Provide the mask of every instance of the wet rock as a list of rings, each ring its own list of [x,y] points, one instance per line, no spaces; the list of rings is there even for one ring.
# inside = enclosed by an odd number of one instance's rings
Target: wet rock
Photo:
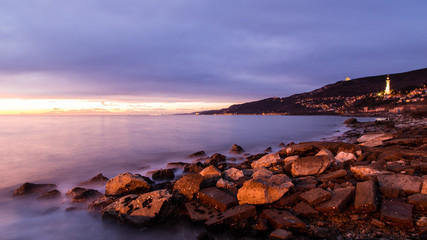
[[[199,162],[191,164],[189,164],[184,167],[184,172],[186,173],[190,172],[194,173],[198,173],[204,169],[205,168],[203,164]]]
[[[162,180],[171,180],[175,178],[175,177],[174,173],[172,169],[159,169],[161,170],[154,171],[152,175],[152,179],[157,181]]]
[[[203,179],[203,175],[202,177],[201,175],[196,173],[197,174],[190,174],[182,176],[181,178],[177,180],[175,184],[173,189],[183,195],[188,199],[191,200],[196,193],[200,191],[200,185]]]
[[[223,154],[215,153],[217,154],[213,154],[210,159],[205,162],[205,164],[210,165],[212,165],[217,166],[218,164],[226,161],[226,156],[222,155]]]
[[[53,190],[52,190],[43,194],[38,198],[42,199],[56,199],[61,197],[61,192],[56,189],[55,189]]]
[[[251,155],[246,158],[247,161],[252,162],[258,160],[264,156],[268,154],[266,153],[258,153],[260,154]]]
[[[361,182],[357,183],[356,187],[355,200],[354,202],[355,210],[361,213],[366,213],[375,212],[377,211],[376,196],[376,192],[375,183],[372,181],[364,181],[366,182]]]
[[[352,153],[343,152],[339,152],[335,157],[336,161],[339,162],[344,163],[348,161],[356,161],[357,157]]]
[[[366,142],[361,143],[360,146],[371,147],[377,147],[383,145],[383,141],[379,139],[372,139],[374,140],[370,140]]]
[[[106,186],[105,195],[108,196],[120,196],[135,193],[143,193],[148,192],[151,188],[150,184],[141,176],[138,174],[134,175],[130,173],[125,173],[117,176],[107,182]]]
[[[288,209],[292,207],[300,201],[299,195],[301,194],[300,192],[296,192],[291,194],[286,194],[281,198],[277,201],[272,204],[271,206],[275,208],[282,209]]]
[[[398,198],[401,191],[400,189],[396,188],[380,187],[380,189],[382,196],[388,199],[394,199]]]
[[[88,189],[80,187],[76,187],[68,191],[65,195],[70,198],[72,198],[81,193],[85,191],[86,190]]]
[[[236,144],[233,144],[233,145],[230,151],[231,154],[240,154],[244,152],[245,152],[243,148],[240,146]]]
[[[267,147],[264,151],[265,153],[269,153],[272,152],[272,148],[271,147]]]
[[[204,222],[214,217],[215,215],[219,213],[216,209],[205,206],[196,201],[195,201],[184,203],[187,211],[190,218],[193,222]]]
[[[334,164],[336,161],[334,154],[329,150],[327,149],[322,149],[314,156],[325,156],[329,157],[331,163]]]
[[[197,151],[199,152],[195,152],[189,155],[190,158],[195,158],[207,156],[205,155],[207,154],[203,151]]]
[[[305,157],[299,158],[292,163],[292,166],[291,171],[293,176],[295,177],[313,175],[317,175],[322,173],[329,167],[331,163],[329,157],[325,156],[311,156],[309,157]]]
[[[412,176],[404,174],[396,174],[392,175],[381,175],[377,177],[380,187],[391,188],[397,188],[407,193],[407,194],[420,193],[421,190],[422,178],[414,176]]]
[[[293,210],[295,214],[300,215],[306,217],[315,217],[319,215],[319,212],[306,203],[304,202],[299,202],[294,206]]]
[[[240,179],[240,178],[244,176],[244,175],[243,171],[235,168],[231,168],[229,169],[224,171],[224,177],[228,179],[236,181]]]
[[[350,119],[346,119],[344,122],[344,124],[356,124],[360,122],[355,118],[348,118]]]
[[[199,174],[205,177],[208,176],[219,176],[219,177],[221,176],[221,172],[215,168],[215,167],[211,165],[212,166],[209,166],[202,170]]]
[[[273,227],[277,229],[305,229],[306,227],[305,223],[300,220],[300,219],[289,212],[284,210],[272,209],[264,209],[261,216],[268,220]]]
[[[101,174],[103,173],[101,173],[88,180],[89,181],[79,183],[78,186],[101,186],[105,184],[109,181],[109,178],[106,177]]]
[[[268,179],[251,179],[245,182],[241,188],[238,191],[237,197],[239,201],[239,204],[243,204],[247,203],[252,204],[265,204],[274,202],[280,199],[293,185],[288,177],[284,174],[274,175]]]
[[[381,213],[381,220],[386,223],[401,228],[412,228],[413,224],[412,205],[402,202],[398,200],[385,200],[382,202]]]
[[[307,191],[316,188],[318,182],[315,178],[311,176],[306,176],[308,177],[303,177],[295,179],[294,184],[295,182],[294,190],[297,191]]]
[[[276,229],[270,234],[270,238],[273,239],[284,240],[293,238],[292,237],[292,232],[284,230],[285,229]]]
[[[378,166],[374,165],[364,165],[362,166],[358,166],[350,167],[350,170],[357,179],[362,180],[368,180],[374,177],[381,175],[392,174],[391,172],[384,170],[380,169]]]
[[[336,189],[333,191],[332,198],[329,200],[320,204],[320,205],[316,206],[315,209],[323,213],[337,213],[341,212],[348,203],[353,199],[354,193],[354,187],[346,187],[348,188],[344,188]]]
[[[323,182],[327,182],[334,179],[344,177],[348,174],[346,170],[342,169],[335,171],[321,175],[318,179]]]
[[[40,196],[56,188],[56,185],[54,184],[36,184],[27,182],[22,185],[13,192],[13,197],[20,197],[32,195],[36,195]]]
[[[102,193],[96,190],[92,189],[85,189],[85,190],[81,192],[76,194],[72,199],[72,202],[76,203],[77,202],[85,202],[93,200],[98,198],[103,195]]]
[[[225,211],[226,212],[219,213],[204,223],[209,227],[212,227],[222,225],[229,225],[243,221],[247,220],[247,219],[255,217],[257,213],[255,206],[247,204],[242,204],[244,205],[239,205],[231,208]]]
[[[321,188],[316,188],[309,191],[303,193],[299,195],[300,199],[301,199],[306,202],[312,206],[318,205],[318,204],[328,200],[331,199],[332,195],[331,193]]]
[[[414,205],[414,209],[418,212],[425,214],[427,214],[427,195],[421,194],[415,194],[408,197],[407,200],[408,203]]]
[[[273,172],[267,169],[262,167],[263,168],[256,169],[251,176],[252,176],[253,179],[266,179],[270,178],[274,175]]]
[[[251,164],[252,168],[256,169],[258,168],[265,167],[267,168],[275,165],[279,163],[280,163],[281,159],[279,155],[276,153],[271,153],[269,154],[268,154],[259,159],[260,160],[255,161]]]
[[[402,151],[389,149],[382,152],[381,153],[378,157],[379,160],[390,161],[397,161],[402,159],[403,157]]]
[[[197,194],[197,198],[202,202],[222,212],[235,205],[238,203],[236,197],[229,194],[217,188],[213,187],[211,188],[207,188],[200,190]]]
[[[92,211],[99,211],[105,207],[109,205],[113,202],[113,199],[110,198],[105,196],[102,196],[92,202],[88,205],[88,209]]]

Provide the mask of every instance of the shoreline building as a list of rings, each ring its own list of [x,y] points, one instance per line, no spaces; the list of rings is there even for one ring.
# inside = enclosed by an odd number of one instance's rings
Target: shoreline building
[[[387,75],[386,83],[386,87],[384,93],[385,95],[389,95],[391,94],[390,83],[389,75]]]

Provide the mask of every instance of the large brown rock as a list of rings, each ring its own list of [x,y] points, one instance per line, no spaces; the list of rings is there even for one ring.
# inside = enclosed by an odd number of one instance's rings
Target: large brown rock
[[[328,200],[331,199],[332,195],[331,193],[321,188],[317,188],[310,190],[303,193],[299,196],[302,200],[306,202],[312,206],[318,205],[318,204]]]
[[[279,154],[275,153],[271,153],[269,154],[268,154],[259,159],[260,160],[255,161],[251,164],[252,168],[256,169],[257,168],[265,167],[267,168],[276,165],[281,162],[281,158],[280,158]]]
[[[266,179],[251,179],[245,182],[242,187],[238,191],[237,197],[240,205],[246,203],[253,204],[265,204],[274,202],[280,199],[293,185],[289,178],[284,174],[278,174]]]
[[[336,171],[335,171],[321,175],[318,179],[323,182],[327,182],[334,179],[343,177],[347,176],[347,171],[343,169],[341,169]]]
[[[328,156],[308,156],[310,157],[305,157],[299,158],[292,163],[292,166],[291,171],[293,176],[295,177],[313,175],[318,175],[324,172],[331,164],[330,160]]]
[[[421,213],[426,214],[427,214],[427,195],[421,194],[415,194],[408,197],[407,200],[408,203],[414,205],[415,210]]]
[[[372,181],[366,181],[364,182],[358,182],[356,186],[355,200],[354,202],[355,210],[361,213],[368,213],[377,211],[376,194],[376,190],[375,183]]]
[[[408,194],[420,193],[423,180],[421,177],[407,175],[405,174],[395,174],[393,175],[381,175],[377,177],[380,187],[389,188],[396,188],[402,190]]]
[[[230,153],[233,154],[240,154],[244,152],[245,152],[244,149],[240,146],[236,144],[233,144],[232,148],[230,149]]]
[[[174,207],[172,203],[172,195],[166,190],[159,190],[139,195],[129,195],[119,199],[118,201],[113,203],[108,206],[103,210],[104,214],[108,210],[110,215],[117,216],[134,225],[143,226],[153,222],[163,220],[167,218],[173,211]],[[111,211],[117,212],[111,215]]]
[[[151,189],[151,185],[140,175],[134,175],[130,173],[125,173],[117,176],[107,182],[106,186],[105,195],[108,196],[121,196],[134,193],[143,193],[147,192]]]
[[[99,211],[105,207],[109,205],[113,202],[113,199],[105,196],[103,195],[89,204],[88,209],[91,211]]]
[[[53,184],[36,184],[27,182],[22,185],[13,192],[13,197],[19,197],[32,195],[36,195],[40,196],[46,193],[55,189],[57,185]]]
[[[205,177],[209,176],[210,177],[217,177],[215,176],[221,177],[221,175],[222,175],[220,171],[213,166],[211,165],[202,170],[199,174]]]
[[[219,213],[216,209],[205,206],[196,201],[195,201],[184,203],[187,211],[190,218],[193,222],[204,222],[212,218],[217,214]]]
[[[235,168],[231,168],[224,171],[224,177],[231,180],[236,181],[240,179],[240,178],[244,176],[244,175],[243,171]]]
[[[381,220],[396,227],[403,228],[409,228],[413,227],[412,205],[402,202],[398,200],[385,200],[382,202],[381,213]]]
[[[315,209],[323,213],[337,213],[341,212],[348,203],[353,199],[354,193],[354,187],[346,187],[348,188],[343,188],[335,189],[333,192],[332,198],[329,200],[320,204],[320,205],[316,206]]]
[[[236,223],[247,220],[247,219],[255,217],[257,213],[255,206],[247,204],[242,204],[244,205],[239,205],[229,209],[224,212],[218,214],[213,217],[204,223],[210,227],[222,225],[227,225],[229,226]]]
[[[171,180],[175,178],[174,171],[171,169],[159,169],[161,170],[154,171],[152,174],[152,179],[157,181],[162,180]]]
[[[298,229],[304,229],[306,228],[306,224],[300,220],[300,219],[289,212],[284,210],[272,209],[264,209],[261,216],[267,219],[274,228],[279,229],[289,229],[293,228]]]
[[[100,192],[96,190],[92,189],[88,189],[79,187],[75,187],[66,193],[66,196],[72,198],[72,202],[76,203],[77,202],[85,202],[94,200],[102,196],[103,194]]]
[[[200,190],[197,194],[197,198],[202,202],[210,206],[223,212],[224,211],[238,203],[236,197],[221,190],[217,188],[213,187],[209,188],[207,188]]]
[[[304,202],[299,202],[294,206],[293,210],[295,214],[300,215],[306,217],[315,217],[319,215],[319,212],[306,203]]]
[[[182,176],[181,178],[177,180],[175,184],[173,189],[183,195],[190,200],[193,198],[194,194],[196,194],[200,189],[200,185],[204,178],[199,174],[195,173],[197,174],[190,174]]]
[[[296,155],[305,156],[312,156],[316,154],[323,149],[327,149],[336,155],[339,151],[350,152],[360,157],[362,150],[360,146],[353,144],[338,142],[321,142],[306,142],[292,145],[284,148],[278,152],[281,157]]]

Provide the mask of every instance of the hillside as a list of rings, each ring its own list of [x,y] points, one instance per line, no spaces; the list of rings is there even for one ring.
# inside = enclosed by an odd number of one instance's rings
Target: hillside
[[[200,112],[199,114],[204,114],[208,115],[213,114],[336,114],[346,112],[354,106],[359,106],[361,102],[369,102],[376,106],[391,103],[390,98],[377,98],[379,92],[383,91],[385,87],[385,80],[387,75],[374,76],[355,79],[348,81],[340,81],[309,92],[298,94],[283,98],[275,97],[265,99],[257,101],[233,105],[225,109]],[[423,86],[427,81],[427,68],[401,73],[390,74],[391,84],[392,90],[396,93],[405,93],[416,88]]]

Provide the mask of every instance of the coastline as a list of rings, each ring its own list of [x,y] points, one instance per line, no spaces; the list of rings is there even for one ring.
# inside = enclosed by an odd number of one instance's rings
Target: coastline
[[[89,206],[90,211],[98,212],[105,218],[117,220],[141,227],[156,225],[183,219],[204,224],[207,230],[197,239],[213,239],[218,229],[226,232],[230,232],[239,237],[247,236],[264,238],[273,234],[292,234],[299,239],[315,237],[344,239],[351,238],[372,238],[385,237],[393,239],[403,238],[418,239],[427,232],[422,217],[427,195],[421,193],[426,184],[422,177],[425,173],[426,153],[425,145],[427,120],[412,120],[405,116],[388,117],[385,121],[347,124],[350,129],[336,137],[332,142],[322,141],[286,145],[278,153],[261,153],[253,155],[246,155],[238,148],[234,149],[236,158],[227,158],[221,154],[209,157],[200,152],[193,155],[194,163],[170,163],[171,168],[154,171],[151,176],[154,181],[146,177],[135,175],[120,175],[108,181],[100,177],[92,179],[83,188],[87,190],[94,185],[106,186],[106,195],[83,190],[69,192],[70,200],[81,203],[77,208]],[[383,214],[384,203],[393,207],[394,201],[410,204],[408,198],[415,195],[421,197],[421,201],[412,202],[411,221],[406,220],[405,224],[411,222],[411,229],[400,228],[401,222]],[[384,186],[378,176],[408,176],[415,177],[414,182],[420,186],[419,192],[409,192],[401,186]],[[375,201],[369,203],[371,208],[375,207],[375,211],[356,208],[360,183],[371,183],[368,193],[376,195]],[[365,146],[359,146],[357,140],[361,136],[381,132],[381,136],[368,140]],[[39,194],[54,198],[53,189],[31,192]],[[313,161],[310,166],[322,162],[320,169],[311,170],[306,168],[309,161]],[[310,191],[318,191],[311,194],[317,199],[313,202],[310,197],[300,197]],[[361,169],[367,169],[371,173],[375,171],[374,175],[360,173]],[[329,207],[334,201],[339,203],[334,210]],[[126,189],[120,186],[129,179]],[[283,223],[277,219],[283,217],[288,220]],[[298,173],[298,168],[303,168],[306,172]],[[150,204],[137,205],[148,200]],[[268,191],[268,196],[259,193]],[[242,157],[244,161],[235,161]],[[337,200],[337,196],[345,197]],[[181,170],[186,174],[180,175]]]

